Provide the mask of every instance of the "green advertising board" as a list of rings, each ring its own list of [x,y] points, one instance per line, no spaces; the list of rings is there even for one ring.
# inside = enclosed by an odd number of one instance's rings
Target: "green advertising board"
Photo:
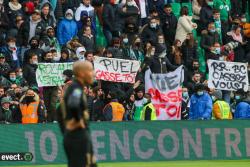
[[[116,122],[118,123],[109,122],[91,123],[91,134],[95,153],[99,162],[105,162],[114,161],[118,162],[125,161],[155,161],[178,160],[187,160],[232,159],[248,159],[250,156],[250,121],[246,120],[235,120],[231,121],[162,121],[140,122]],[[12,125],[0,125],[0,153],[11,152],[32,152],[34,159],[30,162],[13,162],[1,161],[0,165],[15,165],[38,164],[62,164],[67,163],[62,144],[63,139],[59,128],[57,124],[49,124],[21,125],[16,124]]]

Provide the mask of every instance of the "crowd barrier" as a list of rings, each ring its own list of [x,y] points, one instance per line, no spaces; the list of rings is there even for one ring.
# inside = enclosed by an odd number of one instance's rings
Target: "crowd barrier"
[[[116,122],[118,123],[109,122],[91,123],[91,134],[95,153],[99,162],[104,162],[141,161],[158,161],[181,160],[207,160],[211,159],[215,160],[228,159],[248,159],[250,156],[250,120],[233,120],[231,121],[167,121],[135,122]],[[0,161],[1,166],[15,165],[54,164],[64,164],[67,162],[62,144],[62,135],[57,124],[40,124],[28,125],[12,124],[10,125],[0,125],[0,153],[13,152],[31,152],[33,155],[33,160],[30,162],[18,162]]]

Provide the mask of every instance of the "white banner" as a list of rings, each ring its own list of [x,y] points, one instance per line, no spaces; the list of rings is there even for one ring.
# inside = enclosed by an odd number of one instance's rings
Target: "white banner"
[[[240,89],[244,89],[244,91],[248,91],[248,72],[247,63],[230,62],[214,60],[208,60],[209,75],[208,86],[210,88],[214,88],[220,90],[225,90],[236,91]]]
[[[183,66],[178,67],[174,72],[170,72],[165,74],[152,74],[150,70],[147,70],[145,74],[145,90],[146,92],[151,94],[152,98],[152,103],[153,103],[157,113],[157,119],[160,120],[180,120],[181,118],[181,110],[182,94],[182,90],[181,85],[184,79],[184,73]]]
[[[73,63],[39,63],[36,72],[36,79],[39,87],[48,86],[60,86],[64,84],[63,73],[64,70],[68,69],[72,69],[73,67]]]
[[[129,83],[133,83],[135,82],[135,78],[140,67],[140,62],[138,61],[128,60],[111,58],[99,57],[95,57],[94,64],[95,69],[96,77],[97,80],[101,80],[113,82],[120,82]]]

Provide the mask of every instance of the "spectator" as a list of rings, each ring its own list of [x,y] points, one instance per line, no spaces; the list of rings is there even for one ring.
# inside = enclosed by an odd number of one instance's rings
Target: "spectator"
[[[181,49],[181,41],[179,40],[175,40],[173,46],[171,47],[171,51],[169,55],[168,56],[170,62],[172,62],[172,64],[178,66],[183,64],[183,59]]]
[[[92,103],[93,103],[92,105],[93,107],[91,115],[91,120],[94,121],[102,121],[104,120],[104,116],[102,110],[103,112],[104,104],[104,100],[103,102],[104,94],[101,88],[97,86],[93,90],[94,98]]]
[[[161,27],[157,24],[156,17],[155,19],[154,17],[150,19],[150,21],[145,27],[142,31],[141,34],[142,41],[145,45],[146,42],[150,42],[155,45],[157,44],[158,38],[157,34],[162,34],[162,32]]]
[[[142,51],[142,45],[141,40],[139,36],[135,36],[132,42],[132,44],[129,50],[129,54],[128,54],[130,57],[126,59],[134,60],[137,60],[141,62],[141,64],[144,60],[144,55]]]
[[[212,107],[212,101],[210,96],[205,92],[204,87],[202,84],[197,84],[195,87],[195,92],[191,97],[190,102],[190,106],[189,119],[192,120],[207,120],[211,119]]]
[[[60,21],[59,26],[58,24],[57,36],[59,43],[61,46],[66,44],[69,41],[75,36],[77,35],[77,32],[78,30],[76,22],[73,19],[73,15],[74,15],[72,10],[70,9],[68,9],[65,13],[65,17],[64,19]]]
[[[18,33],[17,37],[19,46],[23,47],[23,48],[27,49],[29,42],[32,38],[33,37],[37,34],[37,30],[36,30],[38,25],[41,21],[41,13],[40,11],[36,9],[29,19],[25,20],[21,25],[19,30]]]
[[[169,59],[167,57],[166,49],[165,47],[157,46],[156,48],[155,55],[150,57],[148,57],[145,59],[145,63],[150,69],[152,73],[167,73],[167,72],[175,70],[178,67],[170,63]]]
[[[181,44],[186,38],[187,34],[192,32],[193,30],[197,28],[197,24],[192,22],[192,18],[189,16],[188,15],[188,8],[185,6],[181,8],[180,17],[178,21],[176,32],[175,39],[177,39],[181,41]]]
[[[248,97],[246,92],[245,92],[241,89],[239,90],[235,93],[236,107],[234,115],[235,120],[236,119],[249,119],[250,117],[250,102],[249,95]]]
[[[135,91],[136,92],[135,97],[135,101],[134,105],[135,103],[134,119],[136,121],[137,121],[141,120],[143,108],[144,106],[147,102],[147,101],[144,97],[144,87],[142,86],[140,86],[136,88]]]
[[[230,107],[228,103],[222,100],[222,92],[219,90],[215,90],[212,94],[213,106],[212,115],[212,119],[232,119],[232,114],[230,110]]]
[[[41,5],[41,22],[39,22],[38,26],[36,28],[36,35],[38,35],[42,40],[47,34],[47,27],[52,27],[54,29],[56,25],[56,21],[54,17],[53,10],[51,3],[47,0],[44,0],[42,4]]]
[[[147,92],[144,96],[147,101],[144,105],[143,110],[142,108],[141,120],[157,120],[156,111],[156,110],[151,101],[151,95],[148,93]]]
[[[32,89],[28,89],[25,94],[25,95],[22,96],[20,100],[20,108],[22,115],[22,123],[24,124],[37,123],[41,123],[45,122],[45,109],[43,105],[41,104],[39,96]]]
[[[178,22],[176,17],[172,11],[172,7],[171,4],[166,4],[164,7],[164,13],[161,19],[162,27],[162,28],[164,35],[165,39],[167,39],[167,41],[168,41],[170,45],[172,45],[175,39],[176,30],[177,26],[177,22]]]
[[[156,0],[148,0],[149,11],[155,10],[159,12],[159,13],[161,16],[164,12],[164,0],[160,0],[154,1]]]
[[[12,84],[16,84],[18,86],[22,86],[22,87],[26,86],[26,82],[23,80],[19,80],[16,75],[16,72],[14,71],[10,71],[9,74],[9,82]]]
[[[217,33],[219,34],[220,38],[220,43],[222,43],[222,30],[220,16],[220,12],[215,9],[214,8],[213,15],[213,20],[215,24],[215,28]]]
[[[123,104],[123,105],[125,109],[125,120],[130,121],[134,120],[135,104],[135,95],[136,94],[132,93],[129,98],[125,99],[124,103]]]
[[[228,41],[231,42],[237,42],[238,44],[238,48],[237,46],[234,50],[235,55],[234,60],[236,62],[243,62],[247,61],[246,58],[244,47],[245,44],[246,46],[246,42],[245,42],[243,37],[241,33],[241,28],[238,26],[234,26],[231,31],[227,33],[228,37]]]
[[[85,47],[78,47],[76,51],[76,53],[78,60],[85,60],[84,54],[85,56],[86,51]]]
[[[4,97],[4,99],[3,97],[1,101],[0,114],[0,125],[1,123],[5,123],[7,124],[12,123],[14,122],[13,117],[13,113],[11,109],[10,108],[10,99],[6,97]]]
[[[227,54],[225,53],[223,53],[221,48],[220,43],[216,42],[215,44],[214,42],[213,48],[214,48],[211,52],[207,54],[206,60],[210,59],[214,60],[218,60],[222,61],[226,60],[226,58]]]
[[[119,59],[123,58],[123,55],[121,47],[121,42],[119,38],[115,38],[112,40],[112,44],[111,47],[108,48],[108,50],[112,53],[113,57],[113,58],[117,58]]]
[[[26,50],[24,53],[23,61],[23,65],[27,64],[29,62],[30,56],[33,52],[34,53],[38,56],[39,61],[41,61],[42,57],[43,53],[44,55],[44,50],[40,49],[39,47],[40,41],[38,37],[37,36],[33,36],[35,37],[32,37],[29,43],[30,47],[30,49]]]
[[[93,30],[97,29],[96,28],[96,24],[95,13],[94,9],[90,3],[92,1],[88,0],[82,0],[82,4],[81,2],[80,5],[77,9],[75,13],[75,19],[77,22],[78,26],[78,30],[80,30],[82,27],[81,20],[81,16],[85,15],[86,16],[90,17],[92,21]]]
[[[8,14],[8,17],[10,22],[8,23],[10,23],[10,27],[12,27],[12,29],[15,25],[15,20],[16,16],[20,14],[22,15],[23,13],[22,9],[22,5],[20,4],[18,0],[10,0],[8,4],[8,8],[7,6],[6,10]]]
[[[186,87],[183,87],[182,90],[182,99],[181,114],[181,120],[188,120],[189,118],[190,102],[190,100],[188,90]]]
[[[205,30],[208,26],[209,23],[213,21],[213,0],[205,0],[202,7],[200,11],[200,22],[201,24],[199,25],[201,30]]]
[[[13,69],[15,69],[22,66],[21,49],[21,48],[16,45],[16,38],[14,37],[8,37],[7,41],[7,45],[5,45],[5,46],[1,48],[1,52],[5,55],[6,61],[10,66]]]
[[[216,31],[215,27],[214,22],[212,22],[208,24],[208,29],[203,31],[202,33],[201,40],[201,46],[205,51],[205,57],[208,57],[208,54],[213,51],[215,51],[215,48],[213,47],[216,42],[218,43],[220,40],[219,35]]]
[[[68,43],[67,41],[66,48],[67,49],[68,49],[70,53],[70,58],[75,59],[77,58],[76,52],[77,48],[82,47],[82,44],[80,42],[78,37],[77,37],[72,38]]]
[[[94,57],[93,52],[89,51],[88,53],[88,50],[85,54],[85,60],[89,61],[89,62],[93,63]]]
[[[194,59],[191,64],[191,67],[188,67],[187,75],[185,75],[187,81],[191,81],[193,77],[193,76],[195,73],[199,73],[201,76],[201,81],[202,81],[206,78],[204,78],[205,76],[203,72],[201,71],[200,70],[200,64],[198,60],[196,59]]]
[[[5,95],[5,91],[4,87],[0,85],[0,103],[2,99]]]
[[[46,33],[48,34],[44,35],[44,36],[41,41],[41,45],[42,45],[41,47],[45,52],[53,50],[57,50],[56,51],[59,56],[61,54],[61,50],[59,42],[55,36],[55,31],[53,27],[49,26],[46,29]]]
[[[62,51],[61,49],[61,56],[60,61],[61,63],[65,63],[72,62],[72,60],[69,56],[69,51],[67,49],[63,49]]]
[[[10,67],[8,63],[6,62],[5,61],[5,55],[2,53],[0,53],[0,76],[3,75],[5,77],[7,77],[10,70]]]
[[[6,12],[6,8],[5,8],[3,0],[0,0],[0,47],[4,45],[5,44],[6,34],[7,36],[7,31],[9,28],[9,20],[8,16]]]
[[[193,95],[191,94],[195,93],[195,88],[197,85],[202,83],[201,78],[201,74],[200,73],[196,71],[197,72],[194,72],[192,76],[192,80],[187,83],[187,87],[189,91],[189,95]]]
[[[229,0],[214,0],[214,8],[220,12],[220,16],[222,32],[222,39],[223,43],[226,43],[226,35],[227,37],[226,33],[228,32],[229,28],[229,20],[232,20],[230,13],[231,7],[231,1]]]
[[[200,35],[202,29],[201,28],[202,25],[200,19],[200,13],[203,6],[204,6],[205,0],[193,0],[192,2],[193,18],[194,21],[197,25],[197,34]]]
[[[104,117],[106,121],[122,121],[124,118],[125,110],[123,106],[123,105],[118,102],[118,98],[116,92],[112,91],[110,93],[109,91],[108,98],[112,99],[111,100],[111,102],[104,107],[103,111]]]
[[[95,50],[95,41],[94,37],[91,32],[91,28],[90,26],[86,26],[83,28],[84,32],[79,38],[80,43],[85,47],[86,51],[90,51],[94,52]]]
[[[198,58],[197,53],[197,43],[195,41],[192,33],[191,33],[189,34],[188,34],[186,38],[181,47],[182,57],[183,63],[187,68],[191,68],[192,66],[191,67],[193,60]]]
[[[37,86],[36,75],[36,70],[38,66],[38,56],[34,53],[32,54],[31,55],[29,61],[29,63],[24,66],[23,71],[23,76],[29,86]]]

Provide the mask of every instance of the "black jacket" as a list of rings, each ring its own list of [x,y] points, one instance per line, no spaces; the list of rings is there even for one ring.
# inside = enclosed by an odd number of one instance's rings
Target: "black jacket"
[[[215,42],[220,42],[220,38],[218,33],[217,32],[213,33],[209,32],[206,30],[205,29],[202,33],[201,40],[201,48],[203,48],[204,49],[206,54],[209,52],[210,52],[210,48],[213,46]]]
[[[170,71],[173,71],[178,67],[170,63],[169,59],[165,56],[164,58],[160,58],[156,56],[148,58],[145,58],[145,63],[150,69],[152,73],[166,73]]]
[[[208,24],[213,21],[213,9],[209,6],[204,6],[201,8],[200,15],[200,19],[201,25],[200,23],[201,29],[202,30],[208,29],[207,28]]]
[[[195,43],[193,47],[189,47],[186,42],[187,41],[184,41],[181,48],[182,54],[182,56],[183,62],[186,67],[190,67],[192,66],[192,62],[193,60],[198,58],[197,53],[197,46]]]
[[[90,38],[84,35],[81,35],[79,38],[80,43],[85,47],[86,51],[95,51],[95,42],[94,37],[92,37]]]
[[[158,38],[157,34],[161,34],[162,32],[161,27],[157,26],[156,28],[151,28],[149,25],[149,23],[143,30],[141,34],[141,38],[144,44],[147,42],[152,42],[155,46],[158,42]]]
[[[175,15],[172,13],[169,15],[168,15],[164,13],[161,19],[162,27],[162,28],[164,35],[165,39],[169,41],[171,45],[172,45],[175,39],[175,36],[177,27],[177,23],[178,21]]]
[[[103,21],[103,28],[108,30],[112,32],[115,31],[116,28],[114,27],[115,23],[115,6],[110,4],[109,1],[105,3],[103,7],[103,11],[102,15]]]
[[[7,77],[9,72],[11,69],[9,64],[7,63],[3,63],[5,64],[0,64],[0,76],[3,75],[5,77]]]
[[[94,99],[93,99],[92,103],[92,107],[91,120],[94,121],[103,121],[104,119],[103,113],[102,112],[105,105],[103,100],[96,98]]]
[[[38,48],[31,48],[27,50],[24,52],[23,63],[24,66],[25,64],[29,63],[30,55],[33,53],[35,53],[38,57],[39,60],[37,61],[41,61],[42,60],[42,56],[44,53],[44,51],[42,49]]]
[[[26,64],[23,69],[23,76],[24,78],[27,82],[29,86],[37,86],[36,75],[36,70],[38,66],[34,64]]]

